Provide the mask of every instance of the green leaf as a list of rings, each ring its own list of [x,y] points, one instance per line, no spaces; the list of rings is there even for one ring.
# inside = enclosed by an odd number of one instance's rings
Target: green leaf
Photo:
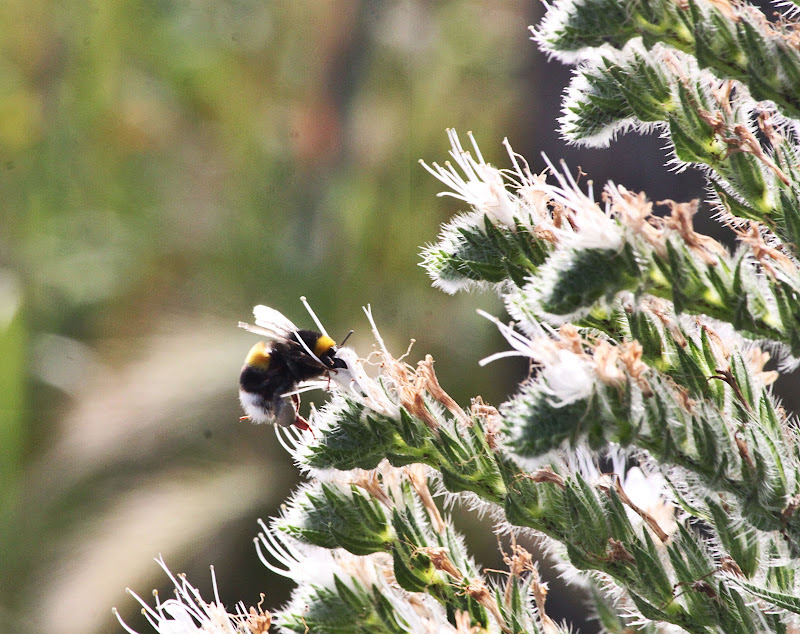
[[[756,584],[738,579],[732,581],[737,584],[758,598],[779,608],[796,614],[800,614],[800,596],[772,590],[760,586]]]
[[[715,529],[723,547],[740,568],[745,577],[751,578],[758,570],[760,550],[758,537],[753,529],[734,519],[714,499],[706,499],[706,503],[713,516]]]
[[[607,249],[573,249],[564,261],[557,264],[558,268],[552,271],[554,279],[551,287],[541,301],[543,310],[557,315],[565,315],[589,306],[603,297],[611,298],[619,291],[635,286],[640,274],[636,258],[630,245],[626,244],[622,251]]]

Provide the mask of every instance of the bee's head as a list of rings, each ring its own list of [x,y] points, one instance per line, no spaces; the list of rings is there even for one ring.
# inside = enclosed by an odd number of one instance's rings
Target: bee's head
[[[347,367],[344,361],[335,356],[338,348],[335,342],[328,335],[320,335],[314,348],[315,353],[321,361],[332,369],[342,369]]]

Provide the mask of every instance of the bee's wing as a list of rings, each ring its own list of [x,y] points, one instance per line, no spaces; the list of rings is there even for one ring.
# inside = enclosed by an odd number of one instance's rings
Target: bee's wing
[[[264,305],[258,305],[253,308],[253,312],[256,324],[262,327],[277,330],[286,333],[295,331],[297,328],[290,320],[277,310]]]
[[[256,305],[253,310],[256,326],[240,323],[240,326],[251,332],[265,336],[271,339],[281,339],[285,340],[289,339],[292,333],[298,330],[296,326],[287,318],[277,310],[263,305]]]
[[[291,321],[278,311],[269,307],[262,305],[256,305],[253,310],[256,325],[268,330],[272,330],[277,334],[282,337],[299,330]]]

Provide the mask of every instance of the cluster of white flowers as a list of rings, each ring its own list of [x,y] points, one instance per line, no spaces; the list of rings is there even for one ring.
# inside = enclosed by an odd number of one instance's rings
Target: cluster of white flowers
[[[390,602],[398,619],[397,625],[409,632],[427,634],[457,632],[449,622],[441,605],[427,594],[409,593],[400,588],[394,579],[391,556],[385,553],[357,556],[342,549],[327,549],[308,545],[291,538],[283,532],[260,521],[262,530],[255,541],[259,558],[265,566],[275,573],[293,580],[298,584],[298,588],[282,611],[291,614],[303,614],[313,595],[318,588],[334,588],[336,578],[352,590],[365,589],[376,590]]]

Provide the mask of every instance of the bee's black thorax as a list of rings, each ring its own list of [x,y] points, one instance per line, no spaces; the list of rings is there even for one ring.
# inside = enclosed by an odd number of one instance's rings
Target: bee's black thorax
[[[312,379],[323,374],[329,369],[334,367],[335,346],[326,350],[318,352],[317,357],[311,356],[295,337],[299,337],[310,351],[314,351],[321,334],[310,330],[299,330],[285,341],[277,341],[273,343],[271,353],[271,364],[275,364],[276,368],[288,373],[294,378],[295,382]]]

